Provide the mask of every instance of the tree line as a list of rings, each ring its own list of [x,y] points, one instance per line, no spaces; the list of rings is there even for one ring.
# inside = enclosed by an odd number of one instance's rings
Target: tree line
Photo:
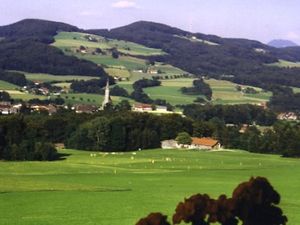
[[[247,150],[253,152],[278,154],[289,157],[300,157],[300,123],[279,122],[275,122],[272,126],[262,130],[250,125],[246,128],[236,120],[237,123],[228,125],[223,119],[215,116],[210,119],[203,120],[198,118],[183,117],[177,114],[163,115],[160,116],[146,113],[139,113],[131,112],[129,103],[125,100],[114,106],[110,105],[105,108],[105,110],[95,114],[79,114],[64,109],[60,109],[57,114],[50,116],[40,113],[36,113],[26,114],[29,112],[24,109],[23,114],[11,116],[7,116],[1,115],[0,120],[1,152],[0,154],[2,159],[18,159],[22,160],[33,159],[41,159],[37,157],[33,157],[31,153],[35,151],[35,143],[45,143],[47,147],[49,143],[64,143],[69,148],[84,150],[107,151],[129,151],[141,149],[146,149],[159,148],[162,140],[175,139],[180,132],[185,132],[194,137],[212,137],[218,140],[226,148]],[[27,155],[28,152],[28,156],[17,156],[23,154]]]

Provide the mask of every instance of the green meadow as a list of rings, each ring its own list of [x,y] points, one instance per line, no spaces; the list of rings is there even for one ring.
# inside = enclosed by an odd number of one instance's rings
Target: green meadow
[[[84,80],[97,79],[98,77],[85,76],[73,75],[55,75],[40,73],[33,73],[23,72],[27,80],[42,82],[50,82],[54,81],[61,82],[73,80]]]
[[[102,103],[104,99],[104,96],[99,94],[80,93],[70,93],[66,94],[61,94],[61,96],[65,101],[66,104],[91,104],[100,106]],[[132,102],[133,101],[129,99],[124,97],[115,96],[111,96],[111,98],[114,104],[116,104],[125,99],[129,101],[130,102]]]
[[[272,94],[271,92],[266,92],[262,91],[262,89],[254,87],[251,87],[257,90],[259,92],[256,94],[245,94],[236,90],[236,88],[237,84],[228,81],[222,80],[209,79],[209,80],[204,81],[209,84],[213,92],[213,96],[212,99],[214,104],[256,104],[266,102],[268,101]],[[249,87],[251,86],[246,86],[242,85],[242,87]]]
[[[76,48],[82,45],[83,46],[89,48],[98,48],[106,50],[113,48],[117,48],[119,52],[126,54],[133,55],[141,55],[145,56],[158,55],[166,54],[162,50],[158,49],[150,48],[131,42],[124,41],[111,39],[107,39],[103,37],[89,34],[72,32],[61,32],[55,36],[55,42],[53,45],[62,49],[69,48]],[[96,42],[90,41],[84,37],[88,35],[98,41]]]
[[[190,79],[186,78],[184,79],[163,80],[161,82],[161,86],[148,88],[145,88],[144,91],[146,93],[153,99],[164,99],[168,102],[173,105],[182,104],[192,104],[194,100],[198,97],[202,97],[202,95],[188,95],[182,94],[181,90],[179,90],[183,87],[188,87],[192,86],[193,79]]]
[[[283,60],[279,60],[279,62],[270,64],[267,65],[281,67],[291,68],[296,67],[300,67],[300,62],[294,62]]]
[[[274,155],[265,155],[253,154],[241,151],[227,151],[219,152],[176,150],[161,150],[157,149],[132,153],[109,154],[69,150],[60,150],[61,153],[68,154],[65,160],[50,162],[0,162],[0,209],[1,213],[0,225],[80,225],[84,224],[119,225],[133,225],[140,218],[151,212],[162,212],[171,217],[178,202],[195,193],[207,193],[214,197],[224,193],[230,196],[234,188],[240,183],[247,180],[252,176],[263,176],[268,178],[274,187],[281,195],[281,207],[289,220],[288,225],[300,224],[300,194],[299,190],[300,182],[300,159],[289,159]]]
[[[20,88],[19,86],[15,85],[5,81],[0,80],[0,90],[14,90]]]

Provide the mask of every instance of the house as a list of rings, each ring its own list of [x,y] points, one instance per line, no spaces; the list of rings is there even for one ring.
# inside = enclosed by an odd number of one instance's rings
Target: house
[[[206,149],[212,150],[213,149],[220,149],[221,147],[221,145],[218,140],[216,140],[212,138],[207,138],[209,137],[202,138],[192,137],[192,142],[189,146],[188,144],[186,145],[178,144],[178,142],[177,141],[172,139],[170,140],[165,140],[161,142],[161,148],[164,149]]]
[[[143,112],[149,112],[153,110],[152,107],[153,106],[149,104],[145,104],[139,103],[141,104],[134,104],[132,108],[132,111]]]
[[[1,114],[5,115],[14,114],[18,112],[17,108],[13,107],[13,105],[9,102],[0,102],[0,114]]]
[[[277,119],[282,120],[293,120],[293,121],[298,119],[298,116],[293,112],[287,112],[283,113],[280,113],[277,117]]]
[[[98,107],[94,105],[82,104],[77,104],[73,106],[72,109],[75,110],[76,113],[86,113],[91,114],[97,111],[98,111]]]
[[[221,148],[219,141],[212,138],[207,138],[209,137],[202,138],[192,137],[192,141],[191,145],[187,148],[192,149],[208,149],[212,150],[213,149],[217,149]]]
[[[178,146],[177,141],[172,139],[173,140],[165,140],[161,142],[161,148],[164,149],[174,149],[178,148]]]
[[[167,107],[165,106],[156,106],[156,111],[159,112],[163,112],[161,113],[165,112],[168,112]]]
[[[46,105],[34,104],[36,105],[31,105],[30,107],[32,111],[37,112],[48,112],[49,115],[51,115],[57,112],[57,108],[53,105],[52,104]]]
[[[247,124],[243,124],[240,129],[239,132],[240,133],[245,133],[249,127],[249,125]]]
[[[150,74],[158,74],[158,70],[150,68],[148,68],[147,73]]]

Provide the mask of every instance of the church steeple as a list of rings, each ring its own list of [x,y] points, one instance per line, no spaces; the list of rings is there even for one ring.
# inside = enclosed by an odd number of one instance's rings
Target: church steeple
[[[104,99],[102,103],[102,109],[104,109],[106,105],[112,102],[110,97],[109,86],[109,79],[107,79],[107,82],[105,90],[105,94]]]

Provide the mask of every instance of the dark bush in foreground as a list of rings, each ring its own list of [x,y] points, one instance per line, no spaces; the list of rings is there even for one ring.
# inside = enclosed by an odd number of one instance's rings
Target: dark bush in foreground
[[[247,225],[285,225],[287,222],[287,217],[283,213],[281,209],[277,206],[280,202],[280,195],[272,186],[266,178],[260,177],[252,178],[248,181],[242,183],[235,188],[231,198],[227,198],[225,195],[221,195],[218,199],[212,199],[208,194],[197,194],[190,197],[179,203],[176,208],[175,213],[173,216],[173,224],[191,223],[193,225],[208,225],[212,223],[218,223],[222,225],[236,225],[240,224]],[[166,216],[159,213],[154,213],[140,220],[136,225],[161,225],[169,224],[166,220]]]

